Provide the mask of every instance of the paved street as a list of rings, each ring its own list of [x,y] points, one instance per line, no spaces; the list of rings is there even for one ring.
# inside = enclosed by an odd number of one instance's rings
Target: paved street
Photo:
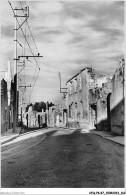
[[[58,131],[54,131],[46,133],[46,137],[40,143],[40,138],[38,144],[21,153],[19,153],[23,147],[37,138],[34,138],[15,143],[12,147],[12,151],[14,147],[16,155],[6,159],[6,158],[2,161],[1,182],[1,187],[4,188],[70,188],[114,188],[112,187],[119,188],[124,188],[124,147],[103,138],[97,135],[89,133],[82,133],[78,130],[79,131],[70,131],[62,129]],[[10,151],[8,146],[2,152],[2,157],[6,153]]]

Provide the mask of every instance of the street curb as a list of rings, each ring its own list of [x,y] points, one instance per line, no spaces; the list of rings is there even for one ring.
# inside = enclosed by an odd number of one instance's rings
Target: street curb
[[[11,141],[17,138],[18,137],[20,136],[18,135],[16,136],[15,136],[5,141],[1,142],[1,146],[2,145]]]
[[[8,140],[1,142],[1,146],[2,145],[11,141],[19,137],[27,134],[36,132],[40,130],[40,129],[32,131],[22,134],[20,134],[20,133],[16,136],[8,139]]]
[[[5,158],[6,159],[1,159],[1,161],[3,161],[12,157],[16,155],[26,151],[34,147],[46,138],[46,134],[42,134],[42,136],[43,138],[38,142],[31,146],[23,150],[12,155]],[[44,136],[45,137],[43,137],[43,136]]]
[[[30,131],[25,133],[19,134],[19,137],[27,134],[37,132],[35,131],[40,131],[42,129],[37,129],[39,130]]]
[[[117,142],[116,141],[106,137],[102,135],[95,133],[91,133],[99,136],[100,136],[108,140],[120,145],[124,147],[125,147],[125,145],[121,143]]]
[[[124,147],[125,147],[125,144],[124,144],[117,142],[116,141],[106,137],[102,135],[98,134],[95,132],[94,133],[90,132],[90,133],[101,136],[102,137],[108,140],[120,145]],[[62,128],[74,130],[76,129],[71,128],[61,127]],[[81,128],[77,128],[76,130],[81,130]]]

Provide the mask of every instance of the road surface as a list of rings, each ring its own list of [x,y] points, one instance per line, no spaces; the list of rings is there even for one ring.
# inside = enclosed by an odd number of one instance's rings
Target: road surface
[[[14,147],[16,155],[7,159],[4,159],[1,164],[2,168],[1,173],[1,187],[4,188],[124,188],[124,147],[114,143],[99,136],[89,133],[82,133],[79,131],[74,131],[74,132],[61,129],[60,131],[56,131],[50,132],[46,134],[46,138],[38,144],[31,148],[20,153],[20,146],[25,146],[26,142],[30,142],[30,139],[16,144],[18,145]],[[3,151],[2,156],[3,154],[8,151]]]

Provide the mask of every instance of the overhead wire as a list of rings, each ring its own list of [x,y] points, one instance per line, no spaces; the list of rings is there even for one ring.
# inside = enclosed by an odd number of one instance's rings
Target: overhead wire
[[[34,80],[34,82],[33,87],[31,91],[31,93],[29,97],[29,101],[30,99],[32,94],[36,81],[37,80],[40,69],[39,70],[38,72],[35,80],[34,79],[36,72],[36,68],[34,74],[31,84],[31,86]],[[30,27],[28,23],[28,21],[25,22],[27,23],[31,36],[36,48],[36,49],[38,53],[38,49],[37,46],[35,42],[35,40],[31,31]],[[20,2],[21,7],[23,12],[24,12],[23,8],[23,4],[22,6],[23,2],[22,3]],[[33,64],[30,60],[27,61],[31,62]],[[26,5],[25,4],[25,6],[26,6]]]
[[[18,73],[18,74],[23,70],[25,66],[23,66],[23,67]]]
[[[25,84],[25,72],[26,64],[26,60],[24,56],[24,67],[25,65],[24,70],[24,86]],[[23,52],[25,57],[26,49],[27,51],[26,46],[26,40],[24,40],[24,51]],[[23,98],[26,91],[26,88],[24,88],[24,90],[22,94],[22,101],[23,103]],[[26,24],[25,22],[25,28],[24,30],[25,32],[24,31],[25,35],[26,37]]]
[[[27,24],[31,35],[36,48],[37,52],[39,52],[37,46],[33,35],[29,25],[28,21],[26,21]],[[21,1],[20,4],[23,9],[23,5],[22,7],[23,2],[26,7],[26,3],[22,1],[22,3],[21,5]]]
[[[26,37],[20,24],[16,16],[16,19],[20,28],[23,35],[29,47],[29,48],[31,51],[35,61],[36,61],[36,65],[38,66],[39,69],[38,63],[32,50],[28,41]],[[15,13],[11,3],[9,2],[11,1],[8,1],[12,10],[15,16]]]
[[[31,89],[30,99],[31,101],[31,97],[35,84],[39,74],[40,69],[37,74],[37,76],[34,82],[32,90]]]
[[[20,100],[22,104],[20,105],[23,105],[24,97],[25,91],[26,93],[26,88],[21,89],[23,88],[18,88],[20,89],[19,92],[21,93],[21,97]],[[24,46],[20,43],[19,43],[22,48],[22,56],[24,56],[25,56],[25,51],[26,47],[25,49],[26,41],[24,38]],[[19,73],[23,70],[24,70],[24,82],[23,83],[25,87],[25,57],[24,57],[23,62],[23,67]],[[24,31],[26,37],[26,28],[25,29],[25,33]],[[26,25],[24,26],[26,27]],[[31,52],[31,51],[30,50],[30,52]]]
[[[31,60],[27,59],[27,61],[31,63],[33,66],[34,67],[35,66],[32,62]]]
[[[26,42],[29,47],[30,51],[32,54],[36,63],[36,65],[39,69],[38,73],[39,73],[40,69],[40,68],[37,61],[31,48],[26,36],[26,32],[25,30],[25,35],[22,28],[16,16],[16,19],[20,28],[23,35],[25,39],[25,44]],[[29,25],[27,22],[28,27],[30,32],[35,45],[37,52],[38,50],[38,49],[33,36]],[[32,90],[30,96],[30,98],[33,91],[36,81],[38,77],[38,74],[37,75],[37,76],[34,82]],[[8,1],[12,10],[15,16],[15,13],[11,3],[9,2],[11,1]],[[18,42],[21,47],[23,46]],[[35,68],[35,73],[34,74],[35,76],[36,70]],[[24,92],[25,94],[25,89]],[[33,75],[33,79],[34,77]],[[22,7],[22,4],[21,5]],[[26,28],[25,29],[26,31]],[[25,49],[26,51],[26,48]],[[32,81],[33,83],[33,80]]]
[[[28,21],[26,19],[26,23],[30,32],[31,36],[36,48],[37,52],[39,53],[35,40],[29,25]],[[23,13],[24,13],[23,7],[21,1],[18,3],[20,3]]]
[[[37,74],[36,79],[34,80],[35,74],[36,74],[36,68],[34,73],[33,79],[32,79],[31,86],[34,81],[33,87],[31,91],[30,98],[34,88],[35,84],[38,77],[38,74]],[[38,49],[34,39],[35,40],[31,31],[30,26],[29,26],[28,21],[25,22],[27,23],[28,26],[28,29],[29,29],[32,39],[34,43],[37,51],[38,53]],[[22,3],[20,2],[21,7],[24,14],[23,5],[22,4],[23,4],[23,2]],[[29,60],[33,64],[31,61]],[[26,5],[25,5],[26,6]],[[38,73],[39,73],[39,72]]]

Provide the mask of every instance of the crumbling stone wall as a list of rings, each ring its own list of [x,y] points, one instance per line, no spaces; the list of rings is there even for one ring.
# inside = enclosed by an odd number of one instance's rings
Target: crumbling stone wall
[[[90,68],[86,68],[82,70],[76,75],[67,82],[67,92],[66,99],[67,103],[68,119],[68,123],[79,123],[80,127],[82,127],[86,125],[88,126],[89,124],[89,92],[90,78],[91,80],[90,75],[92,71],[92,69]]]
[[[8,102],[7,87],[7,83],[3,78],[1,81],[1,133],[3,133],[8,130]]]
[[[62,126],[61,127],[66,125],[67,117],[67,110],[61,106],[57,105],[58,106],[53,106],[49,108],[49,117],[48,119],[49,123],[48,121],[48,126],[53,127],[57,126],[58,127]]]
[[[97,129],[99,130],[110,131],[108,124],[108,112],[107,108],[108,109],[107,105],[108,103],[107,104],[108,99],[107,98],[109,93],[111,93],[111,81],[112,80],[108,79],[107,78],[106,83],[102,83],[102,87],[100,88],[99,89],[99,94],[97,102]]]
[[[123,58],[120,62],[119,66],[116,71],[112,79],[112,92],[110,100],[111,117],[111,131],[120,135],[124,135],[124,68],[125,62]]]
[[[108,130],[107,112],[107,96],[111,91],[111,76],[109,75],[102,75],[94,73],[92,79],[93,79],[92,84],[91,86],[90,84],[89,94],[90,116],[90,128],[97,127],[97,130]]]

